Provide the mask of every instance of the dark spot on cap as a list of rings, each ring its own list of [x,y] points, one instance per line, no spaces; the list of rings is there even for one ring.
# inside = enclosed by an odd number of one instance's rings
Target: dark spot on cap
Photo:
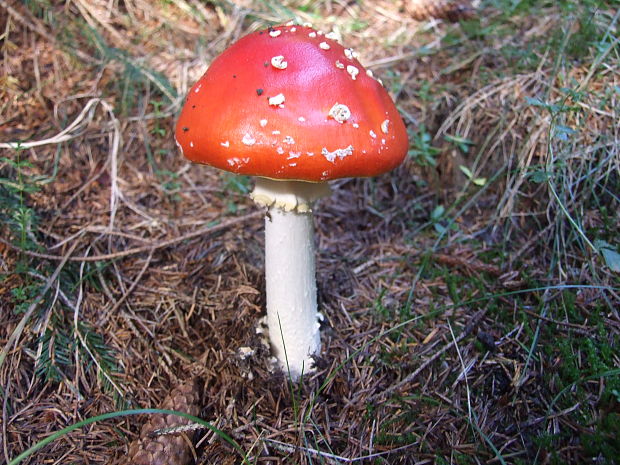
[[[189,131],[189,128],[184,126],[183,128],[182,126],[182,130],[185,132]]]
[[[196,108],[196,105],[192,105],[191,109],[192,107],[192,109]]]
[[[268,67],[269,65],[269,63],[268,62],[264,62],[264,67]]]
[[[233,76],[233,78],[236,78],[237,77],[235,73]]]
[[[263,94],[264,90],[261,88],[260,88],[256,90],[257,95],[259,96]]]

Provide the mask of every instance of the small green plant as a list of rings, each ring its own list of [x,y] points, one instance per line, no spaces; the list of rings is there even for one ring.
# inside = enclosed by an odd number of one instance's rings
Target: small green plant
[[[50,291],[44,294],[47,279],[54,273],[54,266],[23,253],[15,268],[4,273],[1,279],[13,273],[19,276],[19,284],[10,290],[10,301],[12,312],[25,318],[30,318],[30,324],[41,325],[40,330],[28,332],[29,336],[20,341],[30,353],[35,354],[35,376],[46,382],[59,383],[64,381],[70,372],[75,371],[75,363],[84,363],[84,370],[95,369],[102,375],[106,387],[115,382],[117,374],[116,355],[105,343],[103,337],[82,321],[75,327],[71,321],[75,310],[72,306],[77,300],[77,293],[80,286],[88,286],[90,282],[88,265],[82,278],[78,264],[68,262],[59,274],[55,297]],[[21,251],[41,251],[43,242],[38,229],[38,213],[30,204],[30,195],[40,191],[55,177],[56,164],[52,176],[32,175],[33,165],[25,159],[22,150],[16,149],[13,159],[6,157],[0,158],[0,221],[6,225],[6,237]],[[36,304],[36,311],[29,316],[28,311]],[[36,302],[42,294],[43,298]]]
[[[24,2],[25,6],[29,9],[32,14],[50,24],[53,24],[54,18],[54,10],[53,6],[49,0],[25,0]]]
[[[466,138],[459,136],[447,134],[444,137],[446,141],[451,143],[459,149],[459,150],[465,154],[469,153],[470,149],[474,142]]]
[[[445,207],[440,204],[435,207],[431,213],[430,218],[430,222],[437,233],[443,235],[449,231],[458,231],[458,226],[454,222],[448,215]]]
[[[442,150],[432,145],[432,136],[426,129],[425,125],[421,124],[416,132],[410,132],[411,147],[408,152],[408,156],[412,158],[415,162],[421,166],[437,166],[437,162],[436,158]]]
[[[620,273],[620,254],[616,248],[607,242],[600,239],[594,240],[594,245],[601,254],[606,264],[612,272]]]
[[[37,245],[33,240],[33,232],[36,228],[37,218],[35,211],[27,204],[27,196],[40,190],[39,179],[24,174],[32,168],[32,164],[22,158],[22,151],[18,149],[14,160],[3,156],[0,160],[0,164],[5,165],[5,169],[0,171],[0,218],[9,228],[12,234],[16,238],[21,249],[28,250],[36,249]]]
[[[246,195],[250,192],[251,186],[251,179],[249,176],[230,174],[232,173],[222,172],[221,175],[224,185],[223,191],[227,192],[232,191],[242,195]]]
[[[460,165],[459,168],[465,175],[474,185],[482,187],[486,184],[487,180],[485,177],[475,177],[471,170],[467,167],[463,165]]]
[[[598,331],[590,336],[569,333],[567,337],[557,339],[551,334],[541,336],[543,348],[548,358],[557,360],[557,370],[547,374],[549,384],[559,391],[556,404],[552,405],[553,410],[567,409],[578,403],[581,407],[570,414],[572,420],[579,426],[577,434],[588,456],[601,458],[605,464],[613,464],[620,452],[617,440],[619,429],[618,415],[612,407],[617,401],[617,394],[620,390],[620,376],[617,372],[617,349],[620,345],[620,339],[617,334],[611,334],[606,330],[603,318],[604,307],[597,306],[588,312],[587,319],[590,327],[598,328]],[[561,294],[561,299],[556,299],[552,308],[552,314],[568,315],[571,321],[581,322],[585,319],[577,305],[577,297],[574,292],[567,290]],[[588,385],[588,380],[602,380],[601,389],[596,394],[597,402],[592,401],[593,394]],[[572,434],[567,431],[545,437],[547,442],[557,441],[561,435]],[[559,458],[555,463],[561,463]]]

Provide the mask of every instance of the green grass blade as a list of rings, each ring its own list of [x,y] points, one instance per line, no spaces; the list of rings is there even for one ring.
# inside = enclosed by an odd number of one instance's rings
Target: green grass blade
[[[7,465],[16,465],[28,457],[48,444],[77,429],[96,422],[119,417],[144,414],[169,414],[179,416],[190,420],[201,425],[217,434],[221,438],[228,443],[242,456],[244,465],[250,463],[245,453],[238,443],[224,432],[213,426],[208,422],[192,415],[182,412],[172,410],[160,409],[132,409],[115,412],[112,412],[88,418],[60,430],[40,441],[10,461]]]

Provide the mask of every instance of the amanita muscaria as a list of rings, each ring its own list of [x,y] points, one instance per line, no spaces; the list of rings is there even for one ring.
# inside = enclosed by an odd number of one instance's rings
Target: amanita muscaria
[[[268,209],[265,222],[267,320],[272,347],[283,369],[295,378],[313,368],[313,357],[321,351],[317,305],[312,210],[313,201],[330,193],[327,181],[339,178],[375,176],[393,169],[402,162],[408,147],[406,128],[386,90],[360,63],[352,49],[345,48],[330,34],[325,34],[310,27],[288,24],[252,33],[242,38],[217,57],[204,75],[190,90],[176,126],[176,142],[187,159],[238,174],[257,176],[252,197],[255,202]]]

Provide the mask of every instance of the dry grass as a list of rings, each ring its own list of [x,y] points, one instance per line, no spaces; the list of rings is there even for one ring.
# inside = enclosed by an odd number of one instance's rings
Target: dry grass
[[[0,32],[3,54],[0,76],[0,204],[4,224],[0,229],[0,288],[2,423],[0,456],[8,461],[54,431],[96,415],[120,409],[157,406],[183,379],[201,380],[202,417],[234,438],[254,463],[615,463],[618,456],[604,455],[619,416],[618,346],[620,330],[618,277],[597,251],[596,238],[617,247],[620,167],[618,34],[612,25],[609,51],[573,59],[563,37],[580,37],[586,26],[576,22],[545,49],[533,45],[569,26],[559,5],[502,15],[499,1],[481,2],[476,27],[414,20],[395,2],[293,1],[125,1],[21,2],[0,0]],[[411,132],[413,150],[427,150],[437,165],[424,165],[413,155],[395,172],[377,179],[338,180],[334,195],[317,206],[319,299],[325,319],[319,369],[298,386],[270,370],[270,354],[255,330],[264,308],[262,214],[247,197],[248,181],[185,162],[177,153],[171,133],[184,94],[217,54],[244,33],[292,18],[339,31],[390,88]],[[95,423],[60,438],[36,453],[28,463],[112,463],[122,461],[143,420],[135,416]],[[242,458],[214,432],[198,430],[194,460],[198,464],[239,464]],[[617,12],[602,8],[593,16],[596,25],[617,24]],[[238,356],[240,346],[256,349],[249,363]],[[415,145],[425,133],[429,147]]]

